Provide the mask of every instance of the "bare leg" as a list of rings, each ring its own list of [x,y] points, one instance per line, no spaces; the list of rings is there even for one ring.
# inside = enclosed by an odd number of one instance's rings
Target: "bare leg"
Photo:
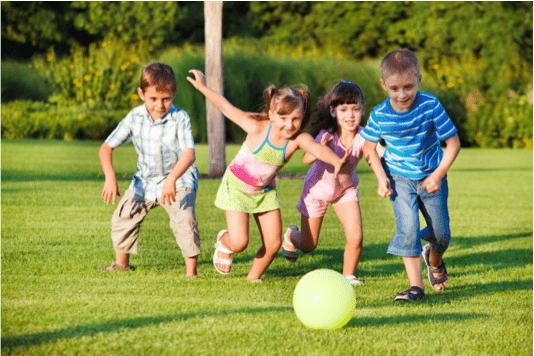
[[[423,284],[422,275],[422,256],[416,256],[414,257],[403,257],[403,261],[405,266],[410,286],[415,286],[419,287],[423,290],[425,289]]]
[[[129,264],[129,254],[125,253],[116,252],[116,263],[121,266],[124,267],[128,266]]]
[[[430,265],[433,269],[437,269],[441,266],[442,262],[442,254],[437,253],[434,248],[432,244],[430,244],[430,252],[428,260],[429,260]],[[447,286],[448,282],[449,281],[444,281],[433,286],[433,289],[437,291],[441,290]],[[444,273],[433,273],[434,278],[440,278],[443,274]]]
[[[228,232],[223,235],[221,239],[222,245],[233,252],[242,252],[247,247],[249,240],[249,214],[242,212],[228,210],[230,211],[226,211],[226,219]],[[224,272],[229,272],[232,267],[224,264],[217,264],[217,267]],[[219,252],[218,257],[222,259],[230,259],[232,255],[224,252]]]
[[[362,252],[363,236],[361,214],[359,203],[356,201],[350,201],[344,203],[333,205],[335,211],[344,228],[346,239],[346,244],[344,254],[344,258],[343,275],[347,277],[348,276],[354,275]]]
[[[275,257],[281,246],[282,224],[281,214],[279,209],[274,210],[258,214],[254,214],[254,217],[259,228],[262,240],[262,245],[255,257],[250,271],[247,277],[247,280],[256,280],[260,278],[263,273],[271,263]]]
[[[297,232],[297,231],[292,232],[290,238],[290,242],[299,250],[305,253],[311,252],[315,250],[317,246],[321,228],[323,220],[323,217],[311,218],[301,214],[301,231]],[[291,246],[285,245],[284,248],[291,250]]]
[[[197,256],[187,257],[184,258],[185,263],[186,267],[186,277],[192,277],[197,276],[197,270],[198,254]]]

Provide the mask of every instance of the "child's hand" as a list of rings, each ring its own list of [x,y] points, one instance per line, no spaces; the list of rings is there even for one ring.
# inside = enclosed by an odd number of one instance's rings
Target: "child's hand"
[[[197,89],[206,85],[205,76],[201,71],[193,69],[188,72],[193,74],[195,78],[187,77],[187,80]]]
[[[440,191],[441,185],[441,179],[433,177],[433,175],[429,175],[423,182],[420,188],[422,190],[426,189],[428,193],[436,193]]]
[[[112,180],[112,179],[106,181],[101,195],[106,205],[109,205],[110,199],[112,202],[112,204],[115,204],[117,196],[121,196],[116,179]]]
[[[352,150],[351,149],[347,149],[344,156],[340,159],[340,162],[336,165],[334,167],[334,176],[336,179],[338,175],[341,170],[349,160]],[[322,142],[324,140],[321,140],[321,144]]]
[[[333,140],[334,136],[326,133],[322,136],[320,143],[321,145],[325,146],[331,142]]]
[[[169,205],[172,205],[172,202],[175,202],[176,192],[175,184],[172,180],[166,179],[164,182],[162,190],[162,197],[161,195],[162,204],[165,204],[166,200]]]
[[[391,188],[391,184],[388,178],[384,178],[386,179],[382,181],[379,181],[378,190],[377,192],[380,197],[384,198],[392,196],[393,192],[393,191]]]

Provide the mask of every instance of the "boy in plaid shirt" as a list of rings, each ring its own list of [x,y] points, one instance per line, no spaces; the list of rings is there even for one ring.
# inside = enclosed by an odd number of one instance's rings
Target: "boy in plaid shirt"
[[[197,278],[197,262],[200,251],[200,241],[195,212],[196,192],[198,188],[198,171],[195,165],[195,149],[189,116],[186,112],[172,104],[176,91],[176,79],[171,67],[160,63],[150,63],[143,69],[138,93],[145,104],[135,108],[124,118],[101,146],[99,155],[105,176],[105,184],[102,192],[102,196],[106,204],[115,203],[117,195],[121,197],[112,163],[112,153],[115,148],[125,143],[132,142],[138,155],[138,165],[131,184],[122,197],[112,217],[112,238],[117,260],[109,267],[100,267],[108,271],[117,270],[135,270],[129,263],[130,253],[137,253],[138,237],[141,224],[149,211],[160,204],[169,214],[171,227],[184,257],[187,277]]]

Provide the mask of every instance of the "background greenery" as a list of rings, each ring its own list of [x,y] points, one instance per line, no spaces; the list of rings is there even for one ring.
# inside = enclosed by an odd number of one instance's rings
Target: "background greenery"
[[[258,110],[262,103],[262,91],[270,82],[279,85],[305,83],[315,99],[326,92],[336,80],[343,78],[355,81],[363,87],[367,99],[367,113],[386,96],[378,84],[378,65],[381,57],[390,50],[403,47],[417,51],[424,75],[422,88],[438,96],[458,128],[463,146],[532,148],[532,2],[369,2],[224,2],[223,18],[225,94],[231,102],[246,110]],[[206,142],[204,101],[184,79],[189,68],[204,68],[203,2],[17,2],[3,1],[2,5],[2,137],[100,138],[122,117],[122,111],[140,103],[136,93],[140,69],[147,61],[169,62],[178,73],[179,93],[175,103],[191,114],[197,142]],[[101,121],[100,134],[95,134],[94,120],[88,120],[87,129],[77,116],[74,123],[47,117],[57,112],[50,108],[38,114],[36,108],[46,106],[20,102],[19,100],[46,101],[62,112],[67,107],[75,112],[106,107],[109,112]],[[59,132],[14,129],[23,125],[9,121],[28,120],[28,125],[49,127],[52,120],[62,127]],[[228,124],[227,139],[236,142],[242,140],[242,133],[232,124]],[[3,105],[14,100],[17,104]]]
[[[106,273],[97,268],[115,260],[110,237],[110,218],[116,205],[105,206],[100,196],[104,179],[97,157],[100,144],[92,141],[2,140],[2,242],[1,269],[2,355],[110,355],[120,353],[131,355],[430,355],[532,355],[533,298],[532,289],[532,208],[532,150],[488,149],[463,149],[449,173],[451,227],[454,237],[445,258],[450,276],[449,287],[441,292],[434,292],[426,280],[427,298],[417,303],[397,304],[392,301],[395,294],[408,287],[401,259],[385,253],[394,228],[394,219],[389,201],[381,199],[376,194],[376,178],[364,162],[358,166],[364,237],[364,247],[358,274],[365,284],[356,288],[357,308],[346,327],[334,331],[306,329],[298,320],[293,311],[292,292],[304,274],[320,267],[341,271],[344,242],[343,228],[330,207],[324,221],[318,249],[290,265],[280,253],[263,276],[264,284],[249,284],[245,279],[259,245],[259,232],[251,220],[251,240],[247,250],[235,256],[231,275],[223,276],[216,272],[211,261],[217,232],[225,226],[224,213],[212,205],[220,180],[200,179],[196,208],[202,242],[199,271],[204,280],[185,280],[185,266],[168,224],[168,217],[162,208],[154,209],[143,222],[139,253],[130,260],[138,269],[132,273]],[[296,207],[303,180],[278,180],[284,226],[298,222],[300,217]],[[129,144],[113,152],[121,193],[127,188],[136,165],[135,148]],[[284,168],[282,174],[305,174],[308,168],[302,164],[300,151]],[[197,163],[201,173],[208,173],[208,154],[206,145],[197,145]],[[240,146],[228,145],[228,152],[233,156]]]

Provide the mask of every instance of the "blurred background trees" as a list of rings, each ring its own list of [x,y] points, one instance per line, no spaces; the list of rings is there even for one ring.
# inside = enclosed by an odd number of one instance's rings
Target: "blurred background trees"
[[[385,95],[376,84],[380,76],[376,69],[383,54],[397,48],[410,48],[419,55],[423,72],[423,89],[439,96],[459,129],[463,144],[484,147],[532,147],[532,2],[263,2],[225,2],[223,9],[223,37],[225,41],[225,90],[230,100],[248,110],[257,110],[261,102],[261,87],[272,82],[276,85],[306,83],[316,96],[322,95],[334,81],[342,77],[362,83],[368,102],[373,105],[385,99]],[[186,68],[177,68],[183,63],[202,67],[204,33],[203,2],[15,2],[3,1],[2,5],[2,103],[24,99],[47,102],[62,107],[102,105],[122,111],[139,102],[135,94],[140,67],[149,61],[172,61],[180,82],[187,74]],[[204,141],[202,109],[192,89],[184,85],[176,103],[190,112],[198,133],[195,139]],[[239,139],[239,132],[230,126],[228,130],[229,139]],[[3,105],[2,122],[8,120]],[[368,68],[367,71],[353,71],[357,67]],[[17,105],[12,103],[7,112]]]

